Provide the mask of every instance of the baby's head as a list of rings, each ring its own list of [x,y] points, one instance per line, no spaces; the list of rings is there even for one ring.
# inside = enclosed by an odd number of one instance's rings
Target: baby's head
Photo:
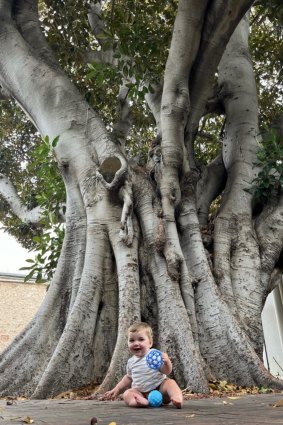
[[[128,335],[131,333],[143,331],[145,332],[151,344],[153,343],[153,332],[151,327],[145,322],[135,322],[129,327],[128,331]]]

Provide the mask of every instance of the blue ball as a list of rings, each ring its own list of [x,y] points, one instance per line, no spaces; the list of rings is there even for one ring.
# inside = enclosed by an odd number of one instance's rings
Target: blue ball
[[[163,401],[163,397],[160,391],[156,390],[154,390],[150,392],[148,396],[149,406],[154,407],[159,407],[162,405]]]
[[[159,350],[153,349],[155,350],[151,350],[146,356],[146,362],[149,367],[156,370],[161,368],[163,364],[162,355],[162,354]]]

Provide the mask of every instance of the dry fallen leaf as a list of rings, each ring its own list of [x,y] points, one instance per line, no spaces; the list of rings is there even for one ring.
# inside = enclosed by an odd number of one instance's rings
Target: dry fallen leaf
[[[110,425],[116,425],[116,422],[112,422],[110,423],[108,424]]]
[[[223,401],[223,405],[233,405],[233,403],[229,402]]]
[[[24,424],[25,423],[30,424],[34,423],[34,421],[31,417],[27,416],[23,419]]]
[[[191,418],[195,416],[195,414],[191,414],[191,415],[186,416],[186,418]]]
[[[281,400],[280,400],[276,403],[272,406],[274,407],[283,407],[283,399]]]
[[[209,386],[211,390],[217,390],[217,385],[213,383],[209,383]]]
[[[227,398],[234,400],[241,398],[239,397],[235,397],[231,396]]]

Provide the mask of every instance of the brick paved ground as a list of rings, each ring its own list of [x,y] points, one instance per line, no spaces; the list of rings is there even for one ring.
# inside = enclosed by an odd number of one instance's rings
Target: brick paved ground
[[[254,395],[242,396],[236,399],[222,398],[191,400],[184,402],[184,409],[178,410],[172,406],[157,408],[136,409],[126,407],[121,401],[110,402],[83,400],[42,400],[18,401],[9,407],[4,399],[0,401],[0,425],[24,425],[30,416],[35,425],[90,425],[90,420],[94,415],[98,420],[98,425],[110,425],[113,421],[117,425],[215,425],[260,425],[264,424],[273,425],[283,425],[283,407],[273,407],[277,403],[283,399],[283,394],[270,394],[266,395]]]

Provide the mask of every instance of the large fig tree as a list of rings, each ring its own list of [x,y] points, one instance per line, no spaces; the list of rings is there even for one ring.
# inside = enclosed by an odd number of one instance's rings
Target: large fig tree
[[[263,339],[261,314],[267,295],[279,281],[283,236],[283,202],[281,186],[278,136],[283,120],[277,122],[277,132],[271,141],[277,149],[273,165],[258,154],[260,137],[257,90],[249,48],[249,12],[254,0],[98,1],[93,3],[68,1],[0,0],[0,81],[3,98],[15,101],[28,117],[42,137],[50,141],[64,183],[66,198],[64,239],[56,270],[45,298],[35,318],[0,356],[0,393],[44,398],[95,380],[101,384],[100,391],[108,390],[124,374],[127,357],[127,328],[134,320],[146,321],[153,325],[156,346],[170,354],[174,364],[174,376],[180,385],[196,392],[208,392],[208,379],[224,379],[240,385],[276,386],[283,388],[283,383],[269,374],[262,364]],[[88,22],[80,31],[89,50],[80,55],[81,63],[90,62],[89,80],[81,67],[80,80],[76,73],[77,67],[72,61],[58,59],[58,40],[48,43],[47,11],[60,4],[49,23],[50,28],[60,13],[63,24],[60,31]],[[118,72],[120,85],[115,119],[111,120],[88,100],[102,94],[96,91],[87,97],[81,88],[85,82],[90,89],[93,80],[100,79],[105,95],[114,96],[106,73]],[[0,179],[1,195],[24,223],[36,223],[42,216],[42,207],[27,208],[12,184],[13,173],[8,176],[2,172]],[[201,160],[210,138],[205,122],[208,116],[224,117],[215,153],[206,163]],[[137,146],[145,152],[145,147],[138,143],[139,135],[148,149],[146,163],[137,162]],[[138,125],[143,110],[149,127],[141,137]],[[269,190],[268,197],[253,196],[259,187]],[[145,94],[139,113],[135,107],[135,97]],[[150,9],[151,21],[141,30],[143,19]],[[69,36],[69,55],[76,44],[76,37]],[[130,45],[136,34],[137,52],[127,46],[127,38]],[[155,47],[151,48],[151,34],[155,35]],[[72,21],[67,10],[73,8]],[[170,24],[171,40],[166,36]],[[158,25],[158,38],[153,32]]]

